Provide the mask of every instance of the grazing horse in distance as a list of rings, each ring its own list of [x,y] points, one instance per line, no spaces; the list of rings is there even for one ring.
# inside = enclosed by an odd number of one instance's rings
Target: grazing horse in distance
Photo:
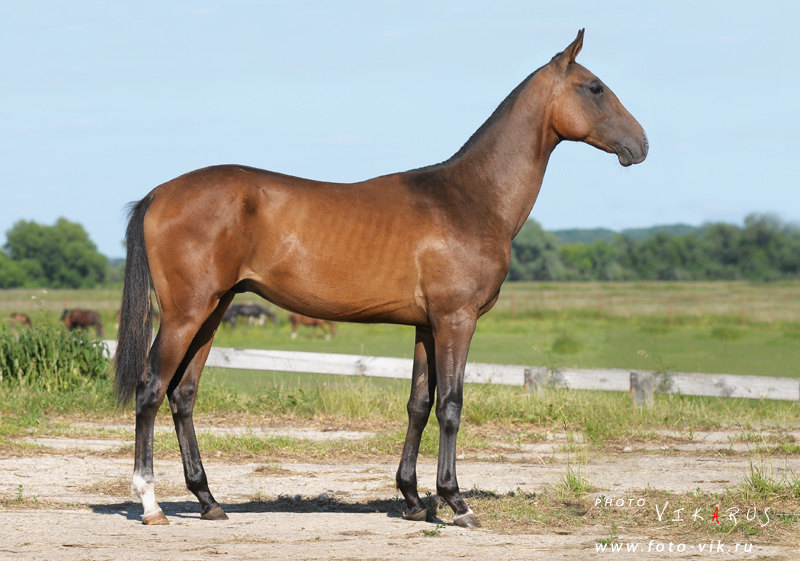
[[[274,324],[278,323],[277,316],[269,310],[256,304],[237,304],[229,307],[223,316],[221,322],[229,324],[233,329],[236,325],[237,317],[247,317],[250,327],[256,324],[263,326],[267,318]]]
[[[12,321],[12,325],[32,326],[32,322],[30,317],[26,314],[17,312],[13,312],[10,316]]]
[[[575,60],[583,44],[583,29],[568,47],[520,83],[458,152],[439,164],[349,184],[311,180],[239,165],[214,166],[190,172],[159,186],[132,206],[126,234],[127,256],[116,364],[116,392],[121,405],[137,396],[133,488],[142,503],[144,524],[169,523],[156,501],[153,468],[154,422],[164,398],[168,397],[181,452],[187,488],[198,498],[203,519],[228,518],[209,490],[193,425],[193,411],[198,385],[217,327],[236,293],[252,292],[285,309],[324,320],[411,325],[416,329],[407,432],[395,482],[406,500],[405,518],[424,521],[427,507],[418,494],[416,466],[421,436],[433,406],[440,425],[436,492],[454,511],[453,523],[469,528],[479,523],[460,491],[456,475],[456,440],[461,418],[465,364],[477,320],[494,306],[510,265],[511,242],[528,218],[539,193],[551,153],[563,141],[580,141],[615,155],[623,167],[642,162],[648,153],[647,135],[606,84]],[[151,283],[161,309],[162,320],[152,348],[150,342]]]
[[[98,313],[92,310],[76,309],[65,309],[62,314],[61,320],[70,331],[77,329],[81,329],[88,330],[89,327],[94,327],[98,337],[103,337],[103,327]]]
[[[298,314],[289,314],[289,320],[292,325],[292,329],[290,337],[293,339],[297,338],[297,330],[300,325],[309,326],[313,327],[313,335],[315,339],[317,327],[321,328],[327,341],[336,335],[336,330],[335,325],[332,321],[308,317]]]

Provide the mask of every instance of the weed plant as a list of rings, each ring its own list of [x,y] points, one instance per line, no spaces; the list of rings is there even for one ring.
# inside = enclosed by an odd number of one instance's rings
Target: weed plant
[[[62,326],[50,324],[40,324],[32,327],[13,330],[0,325],[0,386],[26,388],[36,388],[46,392],[63,392],[90,385],[99,379],[105,379],[108,362],[104,355],[105,349],[101,341],[90,338],[84,331],[66,331]]]

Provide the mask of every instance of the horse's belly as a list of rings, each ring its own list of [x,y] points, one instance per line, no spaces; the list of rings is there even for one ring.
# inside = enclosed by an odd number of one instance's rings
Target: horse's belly
[[[269,275],[255,279],[253,290],[268,300],[285,309],[311,317],[336,321],[379,322],[419,325],[427,322],[427,313],[414,296],[414,286],[409,289],[402,285],[399,279],[368,279],[360,276],[333,274],[319,274],[306,270],[302,274],[298,272],[274,271]]]

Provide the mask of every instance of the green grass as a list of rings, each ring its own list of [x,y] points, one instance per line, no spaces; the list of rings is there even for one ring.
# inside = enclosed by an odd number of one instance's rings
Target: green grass
[[[471,348],[469,361],[588,368],[600,367],[800,377],[800,282],[759,285],[744,283],[526,283],[505,285],[496,309],[480,320]],[[599,444],[632,434],[646,434],[656,428],[694,429],[724,426],[798,426],[798,404],[658,395],[653,409],[633,409],[626,393],[550,391],[539,397],[530,397],[520,388],[466,385],[464,419],[466,425],[515,427],[533,435],[543,428],[581,432],[589,442]],[[237,411],[244,414],[305,419],[328,418],[347,423],[387,423],[404,427],[409,387],[407,381],[216,369],[207,369],[200,386],[197,410],[201,416]],[[414,329],[406,326],[340,324],[336,339],[313,338],[310,330],[301,331],[298,339],[290,339],[285,312],[279,312],[281,325],[221,327],[214,344],[242,348],[264,348],[405,357],[412,358]],[[75,391],[46,393],[35,386],[24,390],[4,387],[0,391],[0,436],[13,434],[53,416],[78,414],[119,417],[112,395],[110,373]],[[115,336],[113,324],[119,288],[90,291],[0,291],[0,310],[27,311],[37,323],[55,323],[62,307],[90,307],[100,310],[107,325],[107,337]],[[781,443],[787,453],[795,453],[796,443]],[[259,301],[250,294],[243,301]],[[0,323],[8,321],[4,311]]]
[[[739,282],[665,283],[637,282],[633,283],[505,283],[496,308],[480,320],[469,354],[470,361],[587,368],[600,367],[800,377],[800,282],[758,284]],[[413,351],[414,329],[402,326],[340,324],[336,339],[312,338],[311,331],[303,327],[298,338],[292,341],[286,313],[279,310],[280,326],[220,328],[214,343],[218,346],[328,352],[411,358]],[[119,287],[84,291],[0,290],[0,323],[7,322],[11,311],[29,312],[36,321],[56,322],[63,308],[88,307],[100,311],[108,339],[116,336],[114,321],[120,294]],[[237,296],[237,301],[265,303],[251,294]]]
[[[561,478],[555,487],[556,496],[562,500],[569,500],[583,497],[590,489],[590,484],[587,477],[579,470],[574,469],[568,463],[566,472]]]
[[[726,427],[755,432],[773,428],[795,428],[800,426],[800,403],[712,398],[658,394],[653,408],[635,408],[625,393],[549,390],[540,395],[532,395],[517,387],[466,384],[465,388],[462,430],[459,436],[459,445],[474,451],[490,448],[497,439],[511,446],[540,442],[544,433],[581,433],[590,445],[599,446],[631,438],[642,440],[659,439],[656,428],[682,431]],[[196,416],[216,418],[237,415],[247,418],[274,419],[301,423],[318,422],[326,426],[359,427],[378,432],[378,438],[367,447],[383,451],[397,450],[403,439],[407,417],[405,408],[409,390],[409,381],[313,375],[271,373],[265,383],[238,383],[228,377],[241,373],[213,369],[201,382],[196,409]],[[34,388],[0,388],[0,437],[12,437],[27,433],[44,433],[58,429],[59,419],[65,417],[130,422],[132,411],[119,411],[114,402],[110,375],[71,391],[50,393]],[[433,413],[422,442],[422,453],[435,453],[437,445],[437,422]],[[795,443],[783,441],[784,449],[774,447],[774,453],[793,454]],[[272,446],[244,438],[235,446]],[[163,419],[170,417],[166,403],[159,415]]]
[[[800,377],[800,346],[793,334],[800,326],[790,323],[730,325],[727,318],[684,318],[669,325],[666,318],[655,316],[633,317],[629,319],[614,317],[587,317],[578,312],[565,312],[559,315],[545,314],[540,317],[509,319],[489,314],[480,320],[470,348],[469,361],[478,362],[584,368],[619,368],[795,377]],[[214,343],[219,347],[259,348],[411,358],[413,354],[414,329],[405,326],[341,324],[335,340],[311,339],[310,332],[304,332],[295,340],[290,339],[288,326],[220,328]]]
[[[800,403],[714,398],[658,394],[653,408],[635,408],[627,393],[577,391],[550,389],[539,395],[529,395],[523,388],[494,385],[466,384],[464,392],[463,419],[476,426],[498,424],[509,426],[527,425],[546,426],[583,432],[589,441],[600,443],[629,434],[641,434],[653,427],[681,429],[723,427],[798,426],[800,422]],[[404,422],[406,418],[406,403],[410,388],[407,380],[344,377],[328,375],[266,373],[213,369],[202,380],[197,412],[237,410],[276,416],[338,416],[356,421],[371,419]]]

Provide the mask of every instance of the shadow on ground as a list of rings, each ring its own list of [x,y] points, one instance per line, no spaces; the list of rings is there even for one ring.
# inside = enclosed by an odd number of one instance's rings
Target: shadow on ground
[[[389,499],[350,503],[327,497],[307,498],[282,496],[272,500],[252,500],[240,503],[221,503],[226,513],[319,513],[325,512],[346,513],[385,513],[388,518],[400,518],[405,505],[403,499]],[[119,503],[89,505],[94,513],[112,515],[120,515],[130,520],[140,520],[142,516],[142,508],[139,503],[130,501]],[[164,501],[158,503],[166,515],[178,518],[200,518],[199,504],[194,501]],[[435,507],[428,510],[435,510],[436,497],[430,501]],[[428,520],[438,521],[433,514]]]

